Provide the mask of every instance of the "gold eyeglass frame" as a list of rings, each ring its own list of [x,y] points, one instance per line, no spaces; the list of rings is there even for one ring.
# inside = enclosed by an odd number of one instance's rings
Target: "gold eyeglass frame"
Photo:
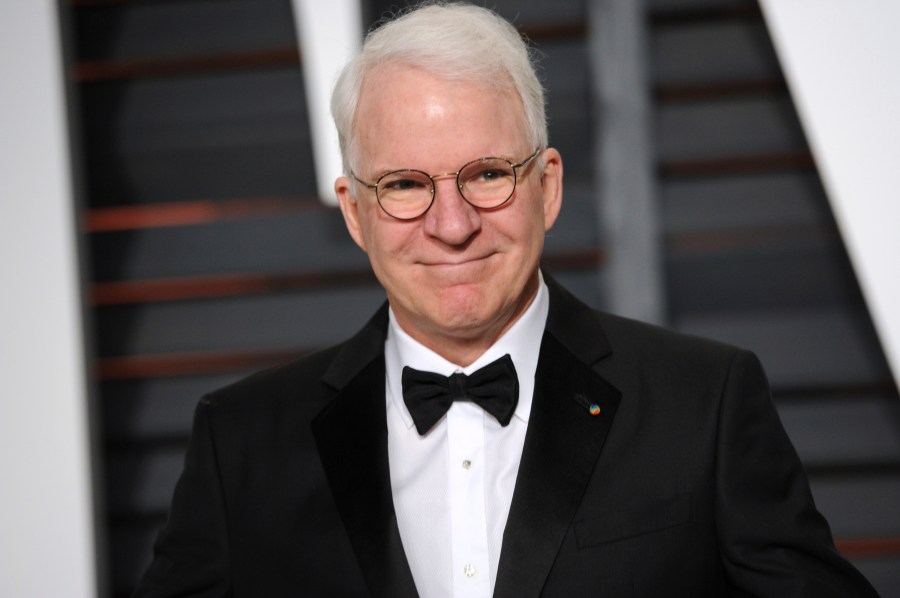
[[[359,178],[351,169],[350,176],[359,183],[367,188],[374,190],[380,208],[389,216],[398,220],[413,220],[421,217],[429,210],[434,203],[435,191],[435,181],[441,178],[456,177],[456,185],[462,198],[476,209],[489,210],[501,207],[514,195],[519,176],[519,169],[523,167],[536,157],[542,149],[538,147],[534,152],[522,161],[514,163],[505,158],[490,156],[480,158],[467,162],[458,171],[432,175],[417,169],[399,169],[390,171],[383,174],[373,183],[368,183]],[[512,189],[507,197],[495,205],[489,206],[478,206],[469,201],[465,196],[462,183],[459,179],[460,173],[473,164],[488,160],[500,160],[509,164],[513,171],[514,176]],[[431,200],[423,210],[415,216],[407,217],[398,217],[387,210],[382,203],[378,190],[379,184],[385,177],[402,172],[419,173],[431,180],[430,190]]]

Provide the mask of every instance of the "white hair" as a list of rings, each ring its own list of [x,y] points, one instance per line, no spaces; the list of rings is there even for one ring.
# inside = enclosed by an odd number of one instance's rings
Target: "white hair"
[[[332,93],[331,108],[338,134],[345,173],[350,171],[350,160],[356,158],[354,123],[361,90],[367,76],[378,67],[388,64],[399,64],[420,68],[437,77],[471,83],[505,91],[514,90],[522,102],[529,140],[533,147],[547,147],[548,139],[543,87],[537,77],[533,53],[514,26],[491,10],[465,3],[428,1],[379,24],[368,33],[359,54],[346,65],[339,76]]]

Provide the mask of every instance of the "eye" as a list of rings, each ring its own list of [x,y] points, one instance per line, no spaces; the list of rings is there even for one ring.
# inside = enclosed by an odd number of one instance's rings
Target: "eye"
[[[485,166],[474,170],[470,173],[466,173],[465,180],[465,184],[476,185],[493,185],[504,181],[512,176],[512,171],[508,168],[501,167],[495,165],[491,166]]]
[[[395,193],[427,190],[430,186],[431,180],[418,173],[412,172],[399,172],[386,175],[379,183],[379,187],[386,193]]]
[[[485,180],[488,181],[494,180],[501,177],[507,173],[494,169],[496,170],[487,170],[482,172],[479,176]]]
[[[383,186],[386,190],[409,190],[421,186],[421,182],[410,179],[398,179],[384,183]]]

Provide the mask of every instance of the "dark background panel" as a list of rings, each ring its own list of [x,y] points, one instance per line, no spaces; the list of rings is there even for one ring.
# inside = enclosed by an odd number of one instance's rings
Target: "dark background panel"
[[[155,2],[151,1],[86,5],[75,11],[75,33],[80,59],[86,61],[156,59],[244,51],[295,43],[296,36],[293,24],[290,3],[283,0],[165,0]]]

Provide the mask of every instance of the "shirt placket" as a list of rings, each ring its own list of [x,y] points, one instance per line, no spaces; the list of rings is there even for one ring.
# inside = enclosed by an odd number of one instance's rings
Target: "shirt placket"
[[[484,412],[481,408],[471,403],[456,403],[447,414],[448,452],[448,497],[451,527],[453,594],[455,598],[490,597],[489,559],[485,505]]]

